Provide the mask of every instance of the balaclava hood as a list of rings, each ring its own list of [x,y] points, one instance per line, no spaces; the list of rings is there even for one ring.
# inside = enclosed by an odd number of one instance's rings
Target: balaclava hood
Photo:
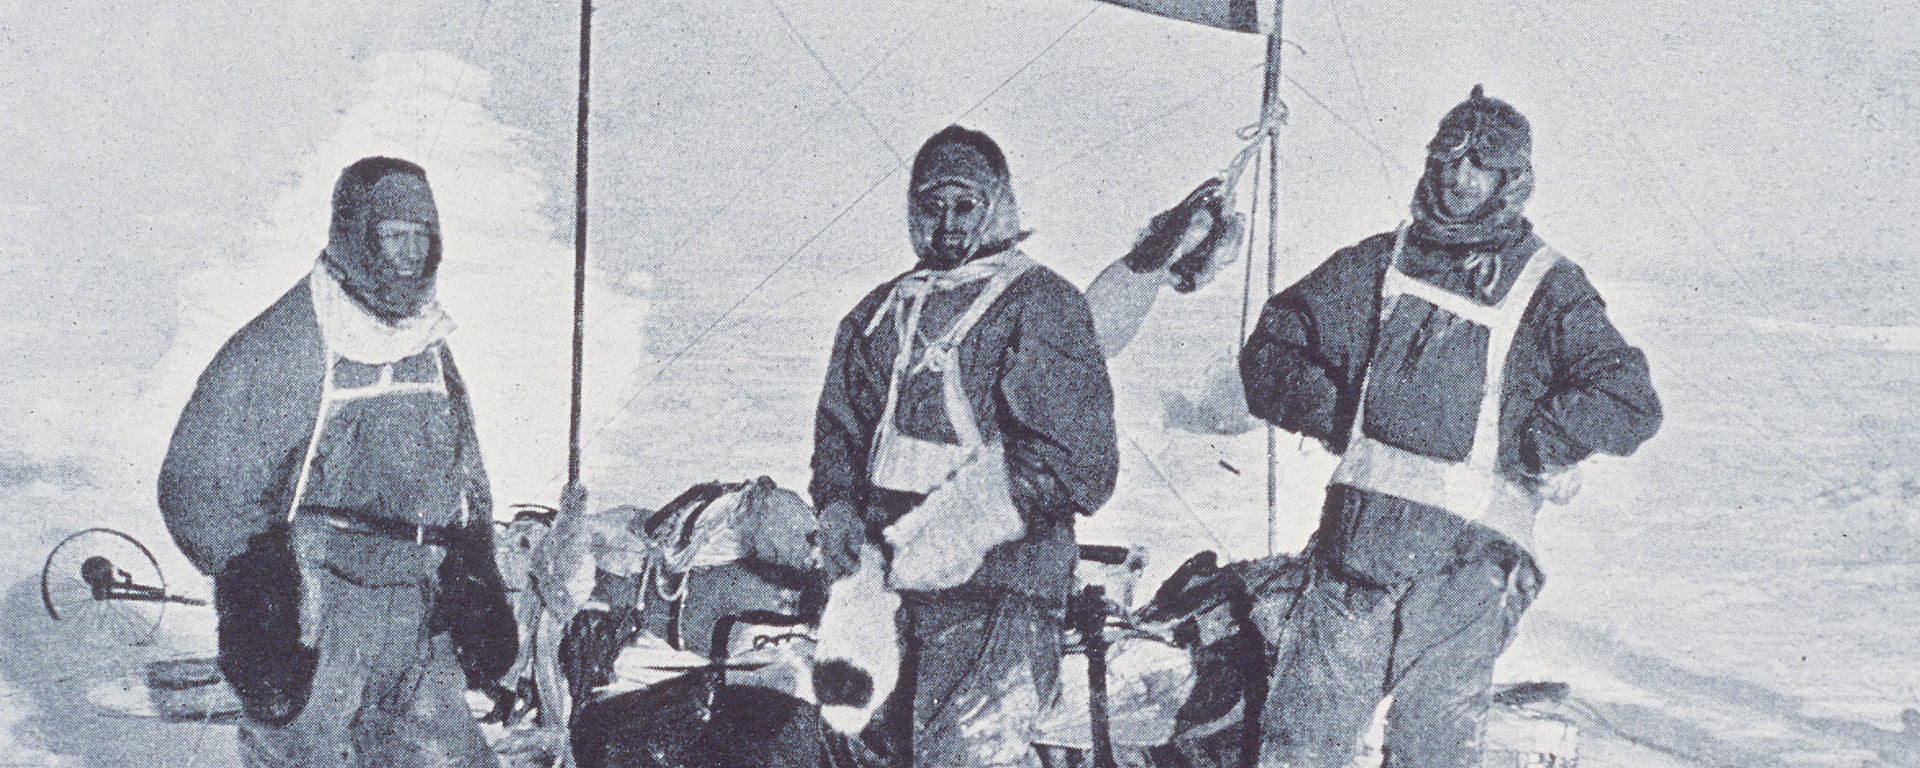
[[[1530,160],[1531,141],[1529,121],[1507,102],[1485,97],[1482,85],[1475,85],[1468,99],[1455,107],[1441,120],[1436,135],[1428,146],[1428,160],[1411,206],[1415,237],[1443,246],[1486,246],[1503,244],[1529,230],[1523,215],[1524,204],[1533,190],[1534,178]],[[1443,182],[1441,174],[1451,162],[1468,156],[1481,167],[1501,172],[1501,184],[1478,209],[1460,216],[1448,213],[1440,203]]]
[[[329,241],[322,257],[328,271],[355,302],[375,316],[390,323],[416,314],[433,299],[435,274],[441,259],[441,240],[437,211],[422,167],[410,162],[386,157],[368,157],[344,169],[333,192]],[[376,227],[381,220],[402,220],[427,225],[431,241],[430,255],[420,276],[400,275],[389,268],[382,257]]]
[[[1006,159],[998,145],[983,133],[952,125],[934,135],[919,150],[912,168],[909,199],[910,237],[916,254],[925,266],[933,254],[932,240],[938,223],[918,213],[913,199],[921,193],[946,184],[961,185],[973,191],[987,202],[987,211],[975,231],[968,236],[962,263],[1007,251],[1031,233],[1021,231]]]

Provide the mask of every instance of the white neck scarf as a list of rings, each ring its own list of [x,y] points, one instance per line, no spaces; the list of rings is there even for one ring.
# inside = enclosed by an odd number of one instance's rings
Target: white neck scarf
[[[325,344],[332,353],[363,364],[376,365],[391,363],[420,353],[436,342],[444,340],[457,326],[436,300],[429,300],[413,315],[390,324],[368,312],[350,297],[339,283],[326,269],[324,263],[317,263],[308,280],[315,313]]]
[[[949,270],[922,269],[910,273],[899,280],[887,300],[871,319],[864,333],[870,336],[884,319],[908,301],[921,299],[931,293],[951,290],[993,277],[1007,271],[1024,270],[1032,259],[1015,248],[995,255],[974,260]]]

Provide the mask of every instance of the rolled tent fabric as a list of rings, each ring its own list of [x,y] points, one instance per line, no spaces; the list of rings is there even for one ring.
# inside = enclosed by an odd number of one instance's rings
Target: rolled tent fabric
[[[1270,33],[1275,6],[1274,0],[1102,0],[1109,3],[1166,17],[1232,31],[1260,34]]]

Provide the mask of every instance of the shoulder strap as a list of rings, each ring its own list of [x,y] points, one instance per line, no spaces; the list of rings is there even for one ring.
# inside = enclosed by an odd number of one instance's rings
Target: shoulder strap
[[[964,313],[957,317],[939,339],[929,346],[929,352],[936,347],[946,352],[956,348],[1011,285],[1014,281],[1039,264],[1021,254],[992,277]]]
[[[304,497],[309,479],[318,440],[325,426],[327,413],[332,400],[334,385],[334,370],[340,358],[325,343],[323,335],[322,354],[324,368],[321,381],[321,390],[313,427],[300,459],[300,467],[285,517],[290,524],[294,520]]]
[[[465,483],[461,497],[462,504],[457,526],[468,526],[477,521],[492,524],[493,500],[478,443],[478,437],[473,418],[471,397],[453,361],[450,347],[444,339],[434,342],[434,357],[451,406],[461,430],[458,466]]]
[[[903,288],[912,278],[912,273],[907,273],[895,279],[894,285],[869,319],[861,335],[871,336],[886,318],[896,313],[903,301]]]
[[[1527,262],[1507,293],[1498,305],[1504,307],[1511,306],[1512,311],[1524,311],[1543,282],[1547,274],[1564,259],[1555,249],[1542,243],[1530,256]]]

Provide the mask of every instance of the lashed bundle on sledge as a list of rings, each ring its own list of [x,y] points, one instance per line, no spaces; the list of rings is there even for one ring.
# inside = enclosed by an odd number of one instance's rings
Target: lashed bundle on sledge
[[[872,686],[848,668],[816,669],[811,646],[825,584],[794,552],[805,552],[808,529],[794,523],[811,512],[798,497],[763,478],[750,483],[702,483],[634,524],[652,545],[646,576],[630,588],[636,604],[589,607],[570,622],[562,662],[578,696],[571,737],[577,765],[675,768],[753,766],[878,766],[886,763],[861,737],[842,735],[822,721],[821,704],[849,703]],[[1222,565],[1209,551],[1188,560],[1139,611],[1104,605],[1115,746],[1123,765],[1228,766],[1241,764],[1264,693],[1267,665],[1259,616],[1283,614],[1299,584],[1299,567],[1293,558],[1281,557]],[[1073,764],[1090,748],[1086,665],[1069,659],[1059,702],[1042,715],[1041,753],[1050,763]],[[1085,546],[1083,555],[1114,562],[1126,549]]]

